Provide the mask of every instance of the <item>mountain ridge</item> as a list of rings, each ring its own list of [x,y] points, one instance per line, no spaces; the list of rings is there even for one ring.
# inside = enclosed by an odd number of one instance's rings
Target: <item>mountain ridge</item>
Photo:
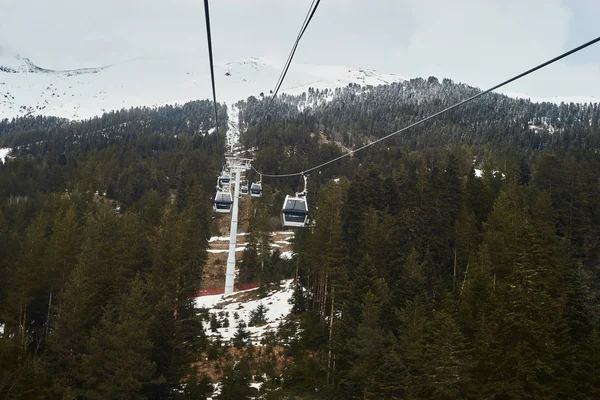
[[[26,58],[10,58],[0,57],[0,119],[21,116],[37,115],[54,116],[78,120],[101,115],[106,112],[125,108],[146,106],[155,107],[170,104],[182,104],[188,101],[211,98],[210,79],[208,68],[192,61],[178,63],[166,58],[137,58],[122,63],[99,67],[59,71],[42,68]],[[262,93],[268,94],[280,74],[280,65],[275,61],[260,56],[216,64],[215,69],[217,84],[217,101],[231,105],[250,96],[258,96]],[[401,76],[380,73],[373,70],[340,66],[327,66],[296,64],[290,71],[282,91],[289,94],[300,94],[315,85],[324,88],[344,87],[351,83],[366,85],[379,85],[404,80]]]
[[[197,60],[178,60],[158,57],[146,58],[139,57],[119,63],[97,67],[56,70],[44,68],[25,57],[2,55],[0,59],[0,119],[34,115],[51,116],[80,120],[99,116],[107,112],[135,107],[157,107],[165,105],[182,104],[194,100],[212,98],[208,67]],[[266,57],[257,56],[215,64],[217,100],[230,106],[251,96],[268,95],[280,73],[282,63]],[[376,86],[405,81],[405,77],[394,74],[382,73],[372,69],[330,65],[321,65],[294,63],[280,92],[292,95],[302,94],[312,87],[322,90],[345,87],[349,84],[358,84],[362,86]],[[507,92],[508,97],[530,99],[534,102],[569,103],[599,102],[595,98],[586,96],[537,98],[524,94]]]

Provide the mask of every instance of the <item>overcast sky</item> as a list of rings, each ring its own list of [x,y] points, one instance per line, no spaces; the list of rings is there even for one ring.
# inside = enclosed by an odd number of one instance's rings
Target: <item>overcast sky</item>
[[[323,0],[298,49],[295,62],[369,68],[406,77],[431,76],[446,77],[485,88],[599,35],[600,0]],[[172,57],[175,62],[193,63],[197,68],[208,68],[203,0],[0,0],[0,53],[18,53],[44,67],[62,69],[104,65],[137,57]],[[215,62],[225,62],[258,55],[281,60],[286,58],[312,0],[210,0]],[[537,97],[560,96],[600,96],[600,43],[558,64],[508,87],[506,91],[523,93]]]

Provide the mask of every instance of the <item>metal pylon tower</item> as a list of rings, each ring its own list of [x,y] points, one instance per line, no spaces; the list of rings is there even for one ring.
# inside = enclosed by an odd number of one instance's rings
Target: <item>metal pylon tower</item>
[[[233,174],[233,179],[235,180],[233,196],[233,205],[231,222],[229,247],[226,270],[225,289],[225,294],[230,294],[234,292],[235,270],[236,259],[235,253],[237,242],[238,209],[239,203],[240,173],[249,169],[250,169],[252,160],[238,157],[227,157],[227,163],[228,167]]]

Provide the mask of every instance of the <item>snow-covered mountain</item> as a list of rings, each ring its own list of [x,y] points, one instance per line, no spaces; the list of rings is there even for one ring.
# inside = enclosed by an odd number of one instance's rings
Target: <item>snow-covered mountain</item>
[[[99,115],[108,111],[140,106],[157,106],[177,103],[181,104],[192,100],[212,98],[209,66],[203,61],[154,57],[138,58],[111,65],[65,70],[54,70],[42,67],[28,59],[15,56],[0,55],[0,119],[29,115],[49,115],[74,119],[83,119]],[[252,95],[268,94],[273,88],[281,71],[282,63],[262,57],[252,57],[247,59],[216,64],[215,69],[218,101],[231,105]],[[284,83],[281,93],[298,94],[312,87],[321,89],[343,87],[351,83],[374,86],[405,80],[398,75],[381,73],[374,70],[339,66],[316,65],[293,63]],[[506,92],[511,97],[528,98],[536,102],[598,102],[594,97],[574,97],[532,98],[524,94]]]
[[[209,67],[200,62],[159,58],[139,58],[113,65],[60,71],[43,68],[26,58],[0,56],[0,119],[28,115],[49,115],[75,119],[84,119],[112,110],[140,106],[157,106],[177,103],[181,104],[191,100],[212,98]],[[217,99],[230,105],[251,95],[258,96],[261,92],[268,94],[273,88],[279,76],[282,67],[280,63],[260,57],[253,58],[214,65],[217,90]],[[404,80],[397,75],[380,73],[374,70],[350,68],[342,66],[325,66],[294,63],[287,75],[282,92],[293,94],[301,93],[310,87],[327,88],[343,87],[351,83],[375,85]]]

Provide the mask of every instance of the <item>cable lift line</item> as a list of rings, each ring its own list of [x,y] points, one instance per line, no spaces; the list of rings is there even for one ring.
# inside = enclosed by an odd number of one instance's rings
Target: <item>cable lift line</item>
[[[474,100],[480,97],[506,85],[541,69],[588,47],[600,41],[600,36],[549,60],[513,77],[502,82],[488,89],[452,105],[446,108],[420,120],[376,140],[335,158],[302,171],[294,173],[282,174],[266,174],[259,171],[252,167],[254,171],[264,177],[277,178],[301,176],[315,170],[319,169],[356,153],[396,135],[428,121]]]
[[[305,32],[317,9],[321,0],[313,0],[294,44],[282,71],[280,75],[272,95],[267,105],[267,109],[269,109],[276,96],[282,85],[296,51],[298,45],[300,40]]]
[[[219,141],[218,137],[219,133],[218,124],[218,117],[215,81],[214,68],[212,46],[212,41],[210,23],[210,16],[208,0],[204,0],[205,15],[208,47],[210,68],[212,88],[213,99],[215,116],[215,130],[217,141],[217,153],[219,150]]]

